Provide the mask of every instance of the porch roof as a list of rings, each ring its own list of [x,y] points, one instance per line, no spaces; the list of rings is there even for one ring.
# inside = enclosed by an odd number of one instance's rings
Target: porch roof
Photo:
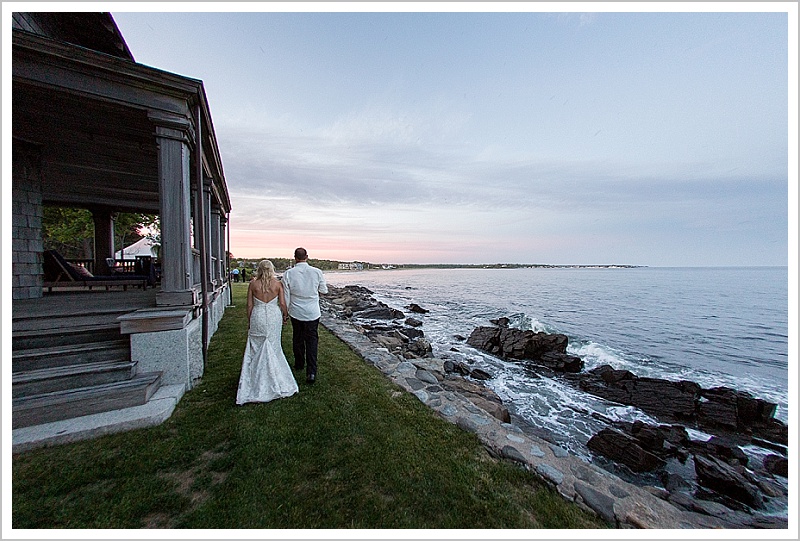
[[[154,133],[156,124],[183,125],[192,140],[197,132],[195,111],[198,104],[200,109],[204,173],[223,212],[227,214],[231,207],[220,154],[202,81],[156,69],[116,56],[95,51],[14,28],[12,73],[13,77],[12,106],[14,140],[31,144],[39,149],[42,159],[43,199],[45,203],[84,207],[103,206],[122,211],[159,213],[158,155]]]

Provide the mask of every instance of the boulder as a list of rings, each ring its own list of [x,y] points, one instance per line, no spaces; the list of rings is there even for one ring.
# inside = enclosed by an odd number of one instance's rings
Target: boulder
[[[481,380],[485,380],[492,379],[493,376],[485,370],[478,368],[474,368],[469,374],[469,376],[475,379]]]
[[[613,461],[624,464],[637,473],[651,471],[664,466],[666,461],[641,447],[635,438],[619,430],[611,428],[605,428],[590,438],[587,444],[589,449]]]
[[[423,325],[423,322],[417,319],[410,317],[405,320],[405,324],[412,327],[419,327]]]
[[[777,455],[769,454],[763,460],[763,465],[765,470],[771,474],[783,477],[788,477],[788,458]]]
[[[748,457],[738,445],[728,438],[717,436],[712,436],[708,441],[703,444],[709,454],[734,466],[739,464],[743,466],[747,466],[749,461]]]
[[[584,365],[583,360],[576,356],[569,355],[564,353],[558,353],[550,352],[544,354],[537,359],[536,363],[558,372],[577,373],[581,372]]]
[[[447,373],[452,373],[457,374],[463,376],[469,376],[473,369],[463,362],[455,362],[448,360],[444,362],[443,367]]]
[[[693,381],[674,381],[655,378],[639,377],[627,370],[617,370],[608,365],[603,365],[577,376],[579,388],[584,391],[618,403],[635,406],[648,413],[670,422],[678,422],[731,434],[748,434],[761,439],[786,445],[788,441],[788,427],[780,421],[769,417],[774,414],[777,405],[753,397],[748,393],[723,387],[703,389]]]
[[[414,303],[412,303],[407,307],[409,311],[416,313],[422,314],[427,313],[430,311],[426,309],[425,309]]]
[[[623,404],[636,406],[646,412],[670,421],[695,420],[696,403],[699,396],[700,386],[690,381],[673,381],[655,378],[639,377],[626,370],[615,370],[606,364],[581,375],[579,387],[586,392]]]
[[[405,317],[405,314],[401,311],[384,305],[375,306],[358,311],[353,311],[353,316],[365,319],[401,319]]]
[[[359,294],[364,295],[371,296],[374,292],[365,287],[357,285],[347,285],[342,288],[350,292]]]
[[[403,327],[398,330],[401,334],[405,335],[408,339],[412,339],[421,338],[424,336],[424,332],[418,329],[410,327]]]
[[[784,423],[776,419],[770,419],[769,421],[763,424],[757,424],[752,427],[752,433],[755,439],[763,440],[768,443],[770,442],[779,444],[785,448],[788,444],[788,426]],[[777,449],[782,451],[783,449]]]
[[[646,448],[656,450],[664,450],[667,443],[675,447],[684,446],[689,443],[690,439],[685,427],[678,425],[651,425],[637,420],[632,423],[631,430],[631,434],[639,441],[644,444]]]
[[[403,345],[403,341],[399,338],[393,336],[378,334],[370,338],[380,346],[384,347],[390,351],[394,351],[402,349]]]
[[[484,326],[475,328],[467,340],[468,345],[509,360],[528,360],[556,371],[567,372],[580,372],[583,367],[583,362],[580,358],[567,355],[566,351],[568,339],[564,334],[550,334],[542,332],[525,331],[504,327],[491,327]]]
[[[406,350],[417,356],[424,357],[430,355],[432,352],[432,347],[430,343],[427,339],[422,338],[418,338],[410,341],[406,346]]]
[[[719,387],[711,389],[701,390],[697,411],[698,420],[707,424],[720,426],[734,431],[738,427],[737,416],[737,396],[735,390],[723,387]]]
[[[695,470],[699,484],[756,509],[764,508],[763,496],[754,481],[746,474],[746,470],[737,468],[719,459],[709,456],[695,455],[694,456]]]

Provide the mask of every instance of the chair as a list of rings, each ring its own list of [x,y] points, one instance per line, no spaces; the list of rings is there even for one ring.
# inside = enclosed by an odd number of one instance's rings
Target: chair
[[[143,275],[126,273],[104,276],[95,276],[83,267],[70,263],[59,253],[55,250],[45,250],[43,254],[44,286],[50,293],[54,287],[79,287],[91,290],[94,287],[105,287],[107,291],[113,286],[121,286],[126,290],[129,285],[146,289],[149,281],[149,276]]]

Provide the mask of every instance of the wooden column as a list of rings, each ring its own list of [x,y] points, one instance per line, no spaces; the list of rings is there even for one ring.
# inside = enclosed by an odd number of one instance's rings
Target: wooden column
[[[221,249],[220,237],[221,235],[220,210],[218,205],[213,205],[211,212],[211,225],[210,229],[211,235],[211,250],[214,262],[212,269],[211,276],[212,281],[218,286],[222,281],[222,267],[221,263],[223,259],[224,255]]]
[[[114,220],[112,212],[107,209],[101,209],[95,208],[91,210],[94,226],[94,275],[109,275],[111,270],[106,261],[107,258],[114,258]]]
[[[161,290],[157,296],[157,305],[192,305],[195,301],[191,280],[192,259],[190,194],[192,178],[190,167],[191,126],[187,119],[179,117],[155,118],[151,114],[151,119],[156,123],[155,130],[158,148],[161,231],[161,246],[160,257],[162,265]]]
[[[212,257],[214,252],[213,243],[214,235],[212,225],[212,201],[211,178],[205,178],[203,194],[204,198],[204,214],[205,250],[203,250],[206,259],[207,277],[207,287],[213,291],[213,280],[214,276],[213,269],[214,266]]]
[[[230,280],[228,254],[229,246],[229,237],[227,229],[228,225],[228,214],[224,215],[220,214],[220,238],[221,260],[221,277],[224,283]]]

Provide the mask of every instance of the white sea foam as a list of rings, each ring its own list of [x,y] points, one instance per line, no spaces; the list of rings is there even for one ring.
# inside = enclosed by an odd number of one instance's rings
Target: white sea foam
[[[630,364],[624,360],[623,355],[610,347],[592,342],[584,343],[569,343],[567,350],[568,353],[579,357],[583,359],[587,370],[603,365],[609,365],[616,369],[630,369]]]

